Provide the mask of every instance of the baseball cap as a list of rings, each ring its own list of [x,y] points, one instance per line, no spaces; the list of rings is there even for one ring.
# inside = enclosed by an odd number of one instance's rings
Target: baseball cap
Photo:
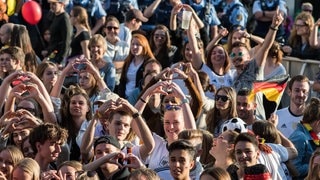
[[[148,20],[148,18],[144,17],[142,12],[140,10],[136,9],[130,9],[126,14],[126,21],[129,21],[136,18],[137,19],[143,22],[147,22]]]
[[[106,135],[102,136],[95,140],[94,144],[94,148],[95,150],[96,146],[102,143],[110,144],[114,146],[119,149],[121,149],[120,143],[119,143],[115,137],[109,135]]]
[[[48,0],[49,3],[59,3],[68,4],[69,0]]]

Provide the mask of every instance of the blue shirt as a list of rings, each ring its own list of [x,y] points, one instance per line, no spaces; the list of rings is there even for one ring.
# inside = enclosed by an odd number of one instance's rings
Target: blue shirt
[[[214,8],[213,4],[209,3],[205,0],[203,0],[199,3],[196,3],[192,1],[194,0],[189,0],[187,3],[193,8],[201,20],[204,21],[205,24],[211,26],[219,25],[220,23],[220,21],[217,15],[215,8]]]
[[[103,8],[100,0],[73,0],[66,6],[66,10],[69,14],[74,6],[80,6],[86,9],[89,16],[97,19],[101,19],[101,18],[106,16],[107,14],[105,10]]]
[[[293,160],[293,164],[298,173],[299,177],[299,179],[304,179],[308,173],[308,169],[309,161],[311,157],[313,152],[316,150],[316,146],[308,130],[300,123],[297,126],[296,130],[293,132],[289,138],[290,141],[294,144],[296,148],[298,153],[298,157]]]
[[[225,13],[225,17],[221,19],[221,23],[224,24],[225,28],[231,30],[231,27],[237,25],[237,26],[241,26],[245,28],[247,24],[248,14],[247,10],[245,8],[242,3],[238,0],[234,0],[234,1],[224,7],[223,12]]]

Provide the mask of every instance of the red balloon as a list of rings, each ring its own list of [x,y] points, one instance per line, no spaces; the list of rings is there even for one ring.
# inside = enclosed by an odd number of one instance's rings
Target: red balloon
[[[29,1],[25,3],[24,3],[22,7],[22,15],[25,21],[29,23],[30,25],[34,25],[37,24],[40,20],[42,16],[42,13],[40,5],[37,2],[33,1]]]

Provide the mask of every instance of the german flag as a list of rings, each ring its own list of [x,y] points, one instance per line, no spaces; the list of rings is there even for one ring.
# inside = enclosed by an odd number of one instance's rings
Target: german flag
[[[253,98],[256,93],[261,92],[263,93],[263,104],[266,114],[266,119],[268,119],[273,112],[277,109],[280,103],[282,95],[285,89],[290,76],[288,75],[284,75],[280,76],[277,76],[271,79],[267,80],[259,81],[255,81],[253,84],[253,88],[251,94]]]

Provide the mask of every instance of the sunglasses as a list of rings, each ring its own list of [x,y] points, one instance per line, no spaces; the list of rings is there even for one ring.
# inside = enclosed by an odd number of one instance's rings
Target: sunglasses
[[[227,96],[223,95],[216,95],[215,98],[216,101],[219,101],[220,100],[224,102],[228,101],[229,99]]]
[[[104,28],[108,28],[106,29],[110,31],[114,29],[115,30],[119,29],[119,27],[111,26],[107,26]]]
[[[181,109],[181,107],[177,105],[166,105],[165,108],[166,110],[171,111],[176,111]]]
[[[230,52],[230,56],[229,54],[230,58],[233,58],[237,56],[240,57],[241,57],[245,54],[242,52],[238,52],[238,56],[236,53],[232,52],[231,54]]]

